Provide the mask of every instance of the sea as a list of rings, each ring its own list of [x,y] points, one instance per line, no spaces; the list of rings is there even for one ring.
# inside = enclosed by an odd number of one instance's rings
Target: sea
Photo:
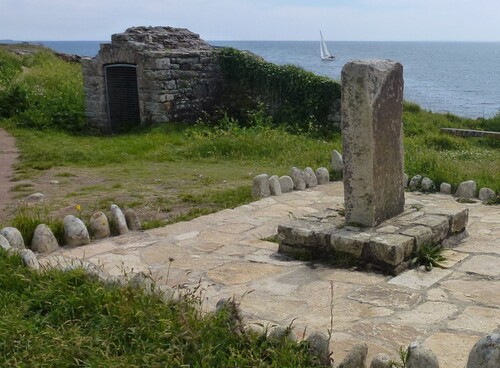
[[[405,82],[404,97],[407,101],[415,102],[425,109],[435,112],[449,113],[465,117],[476,118],[491,117],[500,113],[500,42],[360,42],[338,41],[326,42],[330,53],[336,56],[336,61],[321,61],[319,42],[309,41],[208,41],[215,46],[224,46],[250,51],[273,63],[295,65],[317,74],[340,80],[341,69],[347,61],[359,59],[388,59],[398,61],[403,65]],[[101,41],[40,41],[40,43],[57,51],[92,57],[98,53]]]

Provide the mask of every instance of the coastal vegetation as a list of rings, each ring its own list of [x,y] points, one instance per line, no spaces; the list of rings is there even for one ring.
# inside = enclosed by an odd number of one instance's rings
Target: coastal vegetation
[[[10,256],[0,247],[0,317],[0,366],[9,367],[240,367],[320,367],[318,359],[310,354],[306,342],[298,343],[285,338],[266,338],[266,328],[259,332],[242,328],[232,300],[217,313],[202,313],[203,289],[181,290],[179,297],[165,298],[158,292],[152,294],[131,285],[120,286],[103,284],[80,269],[66,272],[47,270],[41,273],[26,268],[19,255]]]
[[[229,102],[225,107],[243,123],[247,118],[238,114],[242,105],[250,109],[256,109],[254,95],[264,100],[265,104],[258,107],[272,117],[272,121],[275,125],[284,126],[290,131],[295,133],[302,132],[330,137],[339,131],[339,127],[332,128],[334,109],[340,107],[340,84],[332,79],[314,74],[294,65],[278,65],[267,62],[255,55],[230,48],[223,48],[218,54],[222,72],[227,82],[225,92]],[[236,101],[239,108],[233,110],[231,101]]]

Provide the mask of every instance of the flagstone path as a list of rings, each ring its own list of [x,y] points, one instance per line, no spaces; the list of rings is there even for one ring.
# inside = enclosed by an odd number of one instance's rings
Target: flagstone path
[[[64,248],[40,260],[46,263],[59,257],[82,258],[101,266],[112,275],[131,274],[141,271],[150,274],[160,284],[195,286],[200,285],[204,292],[206,310],[212,310],[219,299],[235,296],[240,303],[247,322],[286,325],[293,321],[297,335],[314,331],[327,332],[333,315],[333,332],[331,346],[336,363],[340,360],[356,342],[363,341],[369,345],[369,359],[381,351],[396,358],[398,348],[418,339],[435,352],[442,367],[451,368],[464,367],[470,350],[478,339],[500,327],[500,206],[486,206],[482,204],[458,204],[450,195],[406,193],[406,203],[440,207],[464,206],[470,209],[468,231],[470,236],[457,247],[447,251],[449,269],[412,270],[395,277],[344,269],[335,269],[321,264],[292,260],[277,253],[278,244],[264,240],[276,234],[277,225],[287,220],[342,205],[343,201],[342,182],[336,182],[307,190],[264,199],[233,209],[156,229],[105,239],[79,248]]]

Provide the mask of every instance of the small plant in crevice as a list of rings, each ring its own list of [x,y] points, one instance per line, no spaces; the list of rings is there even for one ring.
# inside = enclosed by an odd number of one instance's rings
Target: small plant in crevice
[[[410,265],[414,267],[420,266],[424,266],[426,271],[430,271],[434,268],[432,267],[447,268],[441,263],[447,259],[442,255],[444,249],[441,247],[430,245],[424,245],[416,252],[415,256],[411,259]]]
[[[276,234],[268,237],[262,238],[260,239],[263,241],[265,241],[279,244],[280,242],[280,240],[278,234]]]
[[[391,368],[407,368],[407,364],[409,356],[409,347],[405,348],[401,345],[398,350],[399,361],[397,361],[391,360],[389,363]]]
[[[499,205],[500,203],[500,194],[484,202],[484,204],[489,205]]]

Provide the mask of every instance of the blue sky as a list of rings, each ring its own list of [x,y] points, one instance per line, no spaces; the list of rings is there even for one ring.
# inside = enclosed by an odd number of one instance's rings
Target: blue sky
[[[162,25],[187,28],[199,34],[206,40],[317,40],[319,28],[328,40],[365,41],[500,41],[500,0],[272,0],[51,0],[0,0],[0,39],[31,40],[109,40],[111,34],[121,32],[130,26],[145,25]]]

